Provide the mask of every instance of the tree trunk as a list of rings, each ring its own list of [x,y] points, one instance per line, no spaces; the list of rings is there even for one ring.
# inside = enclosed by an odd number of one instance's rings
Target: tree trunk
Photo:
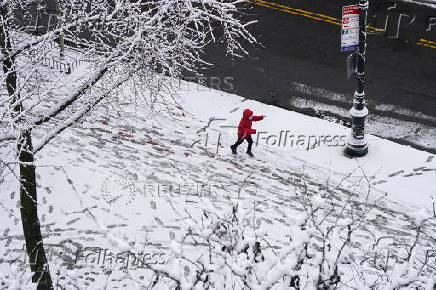
[[[37,290],[53,289],[52,282],[44,249],[39,219],[37,213],[37,201],[36,180],[32,143],[32,136],[30,130],[22,130],[17,143],[19,165],[20,169],[20,195],[22,224],[26,246],[26,251],[29,257],[31,271],[35,273],[32,278],[32,282],[37,283]],[[24,121],[19,115],[22,111],[22,104],[20,100],[19,95],[16,91],[17,85],[17,74],[15,70],[15,57],[7,57],[12,52],[9,32],[8,19],[9,14],[7,4],[0,8],[0,48],[4,58],[3,63],[3,70],[6,76],[6,85],[10,99],[10,103],[13,108],[12,118],[14,118],[15,125],[19,128],[21,123]]]
[[[36,181],[34,161],[31,131],[29,130],[23,130],[20,135],[18,146],[18,152],[20,164],[20,188],[21,210],[21,215],[22,223],[26,245],[26,250],[29,257],[31,271],[35,273],[32,278],[32,282],[38,283],[37,289],[53,289],[52,282],[46,257],[43,245],[43,241],[37,211],[37,198]]]

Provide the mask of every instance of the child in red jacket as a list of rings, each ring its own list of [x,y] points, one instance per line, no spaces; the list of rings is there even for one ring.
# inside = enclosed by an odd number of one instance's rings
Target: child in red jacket
[[[254,156],[251,151],[252,146],[253,142],[251,135],[256,133],[256,130],[251,128],[252,124],[252,121],[258,121],[262,120],[265,116],[253,116],[253,112],[249,109],[245,109],[243,113],[243,116],[239,124],[238,129],[238,139],[235,144],[230,146],[231,149],[233,154],[235,154],[238,152],[236,150],[239,145],[243,143],[245,139],[248,143],[248,148],[246,153],[250,156],[252,157]]]

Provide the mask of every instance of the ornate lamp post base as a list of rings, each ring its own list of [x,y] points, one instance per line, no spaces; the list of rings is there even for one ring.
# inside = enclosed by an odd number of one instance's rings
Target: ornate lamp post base
[[[362,109],[358,109],[355,107],[362,107],[358,105],[360,102],[355,105],[350,109],[350,113],[352,118],[352,131],[349,137],[348,137],[346,146],[345,153],[350,156],[360,157],[365,156],[368,152],[368,143],[364,133],[365,122],[365,118],[368,114],[368,109],[363,105]],[[357,96],[362,97],[364,96],[364,93],[360,96],[356,93]]]
[[[353,157],[360,157],[365,156],[368,152],[368,146],[365,139],[365,144],[361,145],[353,144],[351,143],[354,141],[348,140],[347,145],[345,149],[345,153],[350,156]]]

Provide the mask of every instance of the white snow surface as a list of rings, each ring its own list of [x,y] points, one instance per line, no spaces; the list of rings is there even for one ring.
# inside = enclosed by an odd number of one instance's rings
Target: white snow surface
[[[37,166],[39,214],[46,247],[71,251],[79,247],[99,247],[117,253],[127,250],[140,251],[147,247],[166,259],[182,251],[178,242],[183,232],[201,222],[203,212],[227,213],[236,199],[242,210],[251,210],[254,200],[259,200],[258,226],[268,241],[278,249],[289,244],[289,223],[298,223],[300,209],[298,193],[303,183],[314,192],[322,192],[324,184],[337,185],[339,199],[351,191],[360,199],[364,199],[370,184],[370,198],[375,199],[387,193],[387,199],[383,204],[387,210],[379,209],[368,224],[374,236],[361,236],[361,246],[379,236],[393,234],[400,238],[411,235],[406,220],[415,218],[419,222],[431,211],[432,199],[436,194],[436,158],[432,154],[369,135],[369,154],[359,159],[344,157],[344,147],[323,145],[307,150],[307,143],[300,146],[280,146],[268,144],[264,140],[253,146],[254,159],[245,156],[246,142],[239,147],[237,157],[230,153],[229,145],[236,141],[236,129],[223,127],[238,125],[244,109],[249,108],[257,115],[266,115],[264,120],[252,124],[264,136],[279,135],[281,131],[289,131],[288,135],[321,136],[341,136],[350,134],[350,130],[338,124],[314,118],[190,83],[181,82],[179,105],[171,107],[170,114],[151,114],[130,104],[123,104],[124,115],[111,114],[102,107],[97,108],[80,123],[63,132],[38,153],[36,162]],[[18,182],[12,175],[0,184],[2,210],[0,260],[1,280],[8,279],[23,288],[32,288],[27,270],[21,275],[11,260],[24,260],[22,229],[20,219]],[[95,289],[119,287],[138,290],[150,276],[138,270],[101,272],[96,264],[87,265],[77,262],[73,268],[59,266],[62,259],[50,257],[49,261],[53,279],[67,289],[75,289],[69,283],[81,289]],[[210,185],[212,189],[211,196],[168,193],[169,186],[188,185],[191,189],[200,184]],[[195,259],[205,252],[197,248],[189,253]],[[182,276],[186,268],[174,268],[172,275]],[[275,271],[265,280],[269,283],[279,273]],[[313,203],[322,207],[322,200],[315,197]],[[170,271],[170,267],[162,266],[162,269]]]
[[[344,157],[343,147],[321,145],[307,151],[307,142],[301,146],[274,146],[264,147],[266,140],[254,150],[262,160],[266,161],[272,165],[276,162],[287,162],[292,166],[300,162],[305,163],[341,174],[346,174],[361,166],[368,176],[375,176],[374,188],[387,193],[389,198],[406,205],[413,211],[415,207],[425,207],[432,201],[431,197],[435,196],[436,176],[435,168],[436,162],[433,154],[418,150],[370,135],[367,137],[369,144],[369,153],[364,157],[353,159]],[[210,90],[203,88],[202,91],[184,92],[185,108],[206,120],[210,117],[228,119],[220,124],[217,120],[218,125],[238,125],[243,109],[250,108],[255,114],[268,116],[264,121],[253,122],[253,127],[259,131],[269,133],[260,135],[260,138],[275,135],[278,140],[281,131],[289,131],[288,135],[321,136],[341,136],[350,134],[350,130],[342,125],[292,112],[273,106],[242,98],[238,96]],[[224,142],[226,145],[232,142],[235,137],[235,128],[226,131],[229,142]],[[278,157],[266,160],[262,156],[270,152]],[[257,137],[252,135],[255,142]],[[218,107],[220,112],[215,112]],[[222,151],[227,151],[227,146]]]

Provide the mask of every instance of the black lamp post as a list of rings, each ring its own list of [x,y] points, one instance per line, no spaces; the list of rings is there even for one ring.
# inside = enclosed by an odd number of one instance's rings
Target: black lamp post
[[[368,110],[366,107],[364,85],[365,87],[365,68],[366,36],[367,14],[369,4],[369,0],[359,0],[359,43],[357,55],[357,65],[356,69],[357,75],[357,80],[356,89],[354,95],[353,107],[349,110],[352,118],[352,131],[347,141],[346,149],[346,153],[351,156],[358,156],[358,157],[366,155],[368,151],[368,143],[365,134],[365,118],[368,114]]]

